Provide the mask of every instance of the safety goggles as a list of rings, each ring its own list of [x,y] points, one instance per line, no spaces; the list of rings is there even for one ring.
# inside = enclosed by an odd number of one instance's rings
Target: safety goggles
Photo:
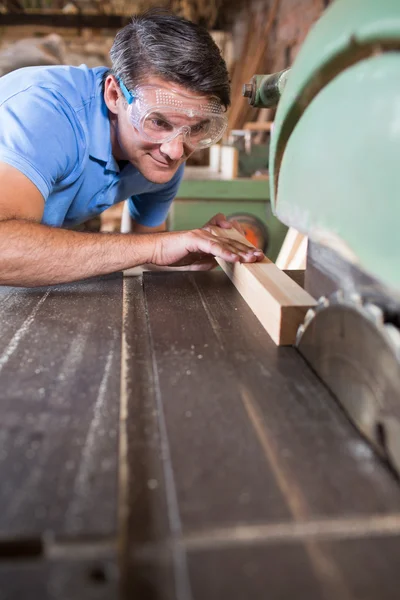
[[[121,90],[127,101],[130,119],[135,128],[139,131],[142,137],[150,142],[160,144],[167,143],[179,136],[183,136],[184,142],[194,150],[205,148],[214,144],[222,138],[227,126],[227,119],[225,109],[217,97],[191,96],[177,91],[150,85],[137,86],[130,92],[119,78],[117,79]]]

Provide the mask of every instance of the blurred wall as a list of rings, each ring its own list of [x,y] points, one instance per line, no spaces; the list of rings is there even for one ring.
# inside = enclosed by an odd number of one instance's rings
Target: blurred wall
[[[271,71],[279,71],[291,65],[299,50],[311,26],[319,17],[329,4],[329,0],[281,0],[277,12],[277,16],[273,27],[271,31],[271,36],[269,46],[269,56]]]

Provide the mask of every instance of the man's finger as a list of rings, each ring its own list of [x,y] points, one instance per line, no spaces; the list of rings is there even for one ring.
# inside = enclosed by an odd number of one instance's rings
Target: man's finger
[[[246,246],[243,244],[234,240],[226,240],[222,241],[221,238],[218,240],[208,240],[208,247],[203,249],[205,252],[228,261],[229,262],[254,262],[263,258],[262,252],[255,248]]]
[[[225,219],[223,220],[221,219],[217,224],[220,228],[227,229],[232,229],[233,227],[232,223],[229,221]]]
[[[227,220],[226,216],[222,213],[218,213],[209,221],[205,224],[204,228],[206,228],[209,226],[216,226],[220,227],[224,229],[231,229],[232,227],[231,223]]]
[[[235,229],[240,233],[243,235],[245,235],[245,231],[241,224],[236,220],[235,220],[230,221],[230,222],[234,229]]]

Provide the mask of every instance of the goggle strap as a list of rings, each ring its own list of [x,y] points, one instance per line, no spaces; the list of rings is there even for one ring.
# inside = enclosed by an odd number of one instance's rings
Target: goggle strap
[[[117,75],[117,80],[119,84],[121,91],[122,91],[125,98],[129,105],[132,104],[135,99],[135,97],[127,88],[120,77],[118,76]]]

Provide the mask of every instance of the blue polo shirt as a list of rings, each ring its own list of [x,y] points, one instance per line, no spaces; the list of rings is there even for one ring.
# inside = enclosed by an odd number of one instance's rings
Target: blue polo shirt
[[[148,226],[157,226],[165,221],[171,203],[175,196],[183,174],[183,164],[168,184],[154,184],[145,179],[133,165],[129,164],[121,171],[112,154],[108,113],[103,97],[101,82],[105,67],[90,69],[83,65],[79,67],[64,66],[23,68],[0,78],[0,160],[18,169],[30,179],[40,191],[45,201],[45,207],[42,222],[49,225],[69,227],[80,223],[119,202],[128,199],[131,216],[139,223]]]

